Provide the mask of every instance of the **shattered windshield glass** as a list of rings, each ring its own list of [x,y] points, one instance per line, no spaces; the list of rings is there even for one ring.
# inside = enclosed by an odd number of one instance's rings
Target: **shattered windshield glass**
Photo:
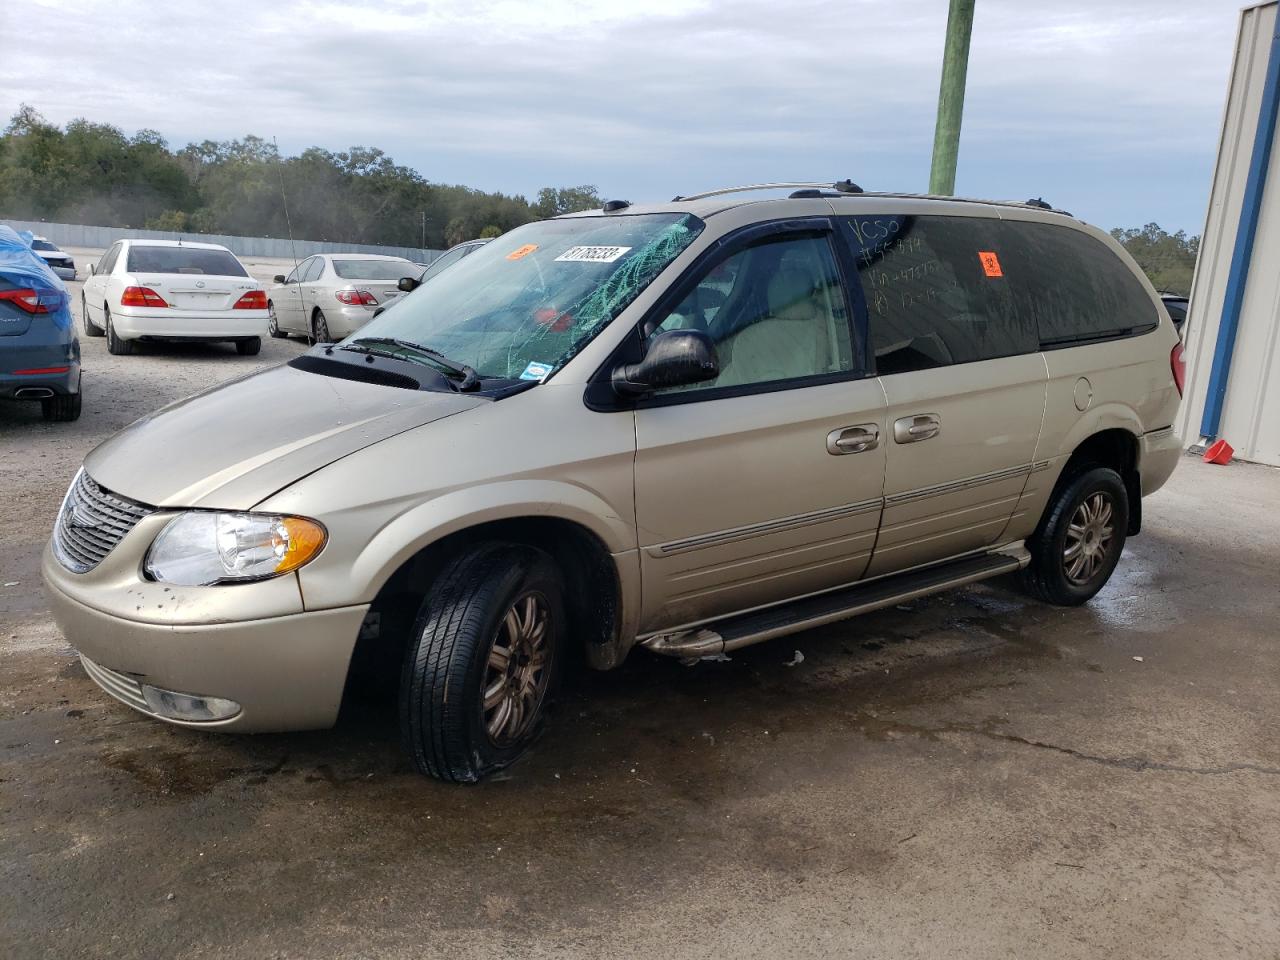
[[[566,362],[626,307],[702,231],[703,223],[694,216],[675,214],[650,214],[633,216],[589,217],[544,221],[525,225],[493,240],[410,295],[399,300],[345,342],[404,340],[436,350],[454,363],[470,366],[483,378],[541,380]]]

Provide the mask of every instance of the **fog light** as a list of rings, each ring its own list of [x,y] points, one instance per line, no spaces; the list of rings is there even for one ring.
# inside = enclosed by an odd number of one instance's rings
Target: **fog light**
[[[143,695],[150,708],[157,714],[169,719],[194,722],[223,720],[231,718],[240,712],[240,705],[234,701],[215,697],[199,697],[142,684]]]

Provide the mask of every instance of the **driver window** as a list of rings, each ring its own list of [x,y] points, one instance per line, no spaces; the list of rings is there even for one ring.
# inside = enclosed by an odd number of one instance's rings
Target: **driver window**
[[[295,268],[288,273],[285,278],[284,283],[288,284],[296,282],[301,266],[295,266]]]
[[[689,294],[652,333],[692,328],[708,333],[715,343],[722,373],[714,381],[657,392],[664,393],[776,382],[847,372],[854,369],[848,314],[836,264],[826,236],[774,240],[746,248],[713,265]]]

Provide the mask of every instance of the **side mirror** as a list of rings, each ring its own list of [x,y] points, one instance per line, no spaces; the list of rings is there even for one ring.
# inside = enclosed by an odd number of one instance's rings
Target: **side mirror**
[[[401,277],[397,283],[398,289],[406,293],[411,292],[421,285],[418,280],[411,277]]]
[[[273,278],[273,282],[277,284],[283,284],[287,281],[285,275],[275,275]]]
[[[612,376],[613,390],[623,396],[638,396],[657,389],[690,385],[715,379],[721,371],[714,343],[707,333],[695,330],[674,330],[662,333],[650,340],[644,357],[639,363],[622,365],[615,369]]]

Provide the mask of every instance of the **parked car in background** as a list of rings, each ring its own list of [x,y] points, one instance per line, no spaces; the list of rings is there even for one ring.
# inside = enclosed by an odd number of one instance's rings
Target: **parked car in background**
[[[449,267],[455,264],[491,241],[487,239],[476,239],[457,244],[450,248],[434,261],[416,278],[419,285],[435,277]]]
[[[320,254],[308,258],[287,274],[274,277],[275,285],[268,290],[269,332],[274,338],[303,335],[312,343],[325,343],[346,337],[372,319],[375,311],[401,295],[400,279],[418,275],[420,267],[405,258],[366,254]]]
[[[1165,293],[1161,295],[1161,299],[1177,330],[1181,336],[1189,311],[1189,299],[1183,295]]]
[[[789,184],[790,198],[761,200],[730,189],[641,208],[625,204],[520,226],[404,298],[353,338],[215,389],[142,419],[90,452],[70,488],[42,565],[56,620],[98,685],[135,710],[197,730],[250,732],[331,726],[337,716],[352,664],[386,664],[385,679],[399,681],[400,730],[416,769],[445,780],[472,781],[512,762],[535,738],[557,670],[579,655],[596,668],[616,667],[637,644],[656,654],[697,659],[1013,572],[1029,595],[1061,607],[1085,603],[1105,586],[1142,519],[1141,500],[1165,484],[1184,452],[1173,426],[1183,386],[1182,346],[1153,288],[1112,237],[1063,213],[1036,206],[850,192],[850,185]],[[91,537],[75,518],[104,501],[120,509],[122,523]]]
[[[61,280],[76,280],[76,269],[73,257],[46,238],[39,236],[34,236],[31,249],[48,264],[51,269]]]
[[[55,421],[75,421],[81,413],[81,381],[80,346],[71,318],[68,293],[60,278],[53,274],[46,262],[28,244],[26,236],[0,225],[0,399],[40,402],[44,419]]]
[[[120,240],[111,246],[96,265],[92,265],[82,291],[82,315],[86,336],[106,336],[110,354],[129,355],[138,341],[231,341],[240,355],[255,355],[261,350],[261,336],[267,332],[269,316],[266,293],[228,249],[215,244],[159,240]]]

